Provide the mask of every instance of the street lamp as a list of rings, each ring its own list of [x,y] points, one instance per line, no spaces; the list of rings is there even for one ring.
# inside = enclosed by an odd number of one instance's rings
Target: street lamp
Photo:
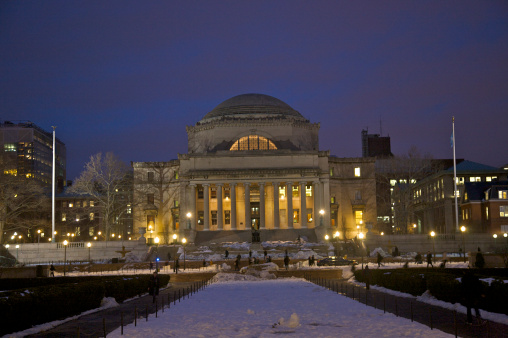
[[[361,245],[360,249],[361,253],[362,267],[362,271],[363,269],[363,241],[364,235],[362,231],[358,236],[361,242],[360,241]]]
[[[38,245],[40,242],[41,230],[39,230],[41,229],[37,230],[38,236]]]
[[[176,244],[177,236],[176,234],[173,234],[172,238],[173,237],[174,246]]]
[[[18,263],[18,259],[19,255],[18,257],[19,244],[16,244],[16,260]]]
[[[91,253],[90,255],[91,245],[92,245],[91,242],[88,242],[87,244],[89,255],[89,263],[91,263]]]
[[[187,229],[191,229],[191,224],[190,219],[192,215],[189,211],[186,215],[187,217]]]
[[[64,277],[66,273],[66,250],[68,243],[67,239],[66,241],[65,239],[63,243],[64,247]]]
[[[186,242],[187,242],[186,238],[183,238],[182,240],[184,252],[184,272],[186,268]]]
[[[434,238],[436,234],[434,231],[431,231],[430,235],[432,239],[433,247],[433,252],[434,262],[435,260],[435,243]]]
[[[461,226],[460,231],[461,229],[462,237],[462,246],[464,258],[464,263],[466,263],[466,259],[465,252],[466,254],[465,243],[465,234],[466,228],[465,226]]]
[[[323,221],[324,213],[325,213],[324,209],[322,209],[319,211],[320,217],[320,226],[323,226]]]
[[[333,235],[334,254],[336,256],[338,256],[337,244],[339,239],[340,234],[339,231],[336,231]]]
[[[155,258],[156,264],[156,271],[159,272],[158,264],[159,260],[158,254],[159,238],[160,237],[156,237],[154,241],[155,241],[156,247],[156,260]]]

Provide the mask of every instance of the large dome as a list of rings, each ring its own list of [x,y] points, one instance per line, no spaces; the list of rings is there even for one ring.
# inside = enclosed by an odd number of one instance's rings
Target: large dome
[[[247,119],[272,118],[289,119],[303,121],[307,121],[300,113],[292,108],[284,102],[271,96],[262,94],[243,94],[231,98],[223,102],[217,106],[211,111],[204,116],[200,123],[206,123],[221,119]]]

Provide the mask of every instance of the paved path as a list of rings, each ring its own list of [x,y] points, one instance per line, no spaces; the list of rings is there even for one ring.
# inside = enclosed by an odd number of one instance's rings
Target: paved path
[[[104,332],[109,333],[121,326],[121,317],[123,313],[123,323],[126,325],[134,322],[135,312],[137,309],[138,321],[146,319],[146,312],[148,312],[148,320],[155,320],[156,308],[151,296],[146,295],[121,304],[116,307],[103,310],[97,312],[82,316],[77,319],[69,321],[49,330],[26,337],[104,337]],[[193,289],[199,285],[197,282],[179,282],[175,283],[171,283],[171,287],[161,290],[157,300],[157,304],[158,314],[161,310],[163,301],[166,309],[170,300],[170,306],[174,306],[175,299],[178,307],[179,297],[179,290],[182,302],[193,295],[188,295],[188,290]]]
[[[418,301],[414,298],[400,297],[372,289],[367,291],[365,287],[355,286],[346,282],[345,280],[310,280],[317,284],[324,286],[336,292],[347,296],[367,305],[395,314],[402,317],[410,319],[428,326],[459,337],[508,337],[508,325],[498,323],[489,321],[484,325],[480,326],[473,326],[466,324],[466,315],[455,311],[432,305]]]

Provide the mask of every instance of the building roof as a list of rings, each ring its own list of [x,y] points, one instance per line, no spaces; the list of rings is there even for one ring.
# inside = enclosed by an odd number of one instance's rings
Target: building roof
[[[197,123],[206,123],[221,119],[241,119],[264,118],[270,118],[289,119],[308,122],[299,112],[295,110],[286,103],[278,99],[268,95],[250,93],[252,94],[244,94],[233,97],[221,103],[203,117],[203,119]]]
[[[465,182],[465,190],[464,197],[467,192],[467,202],[474,201],[480,201],[485,199],[485,192],[488,191],[489,199],[494,198],[492,199],[497,199],[499,189],[500,190],[508,190],[508,181],[493,181],[491,182]]]
[[[479,163],[466,160],[465,160],[460,163],[457,164],[456,167],[457,172],[479,172],[486,171],[484,172],[500,171],[500,169],[496,167],[486,165]],[[448,172],[453,172],[454,169],[452,164],[452,166],[445,170]]]

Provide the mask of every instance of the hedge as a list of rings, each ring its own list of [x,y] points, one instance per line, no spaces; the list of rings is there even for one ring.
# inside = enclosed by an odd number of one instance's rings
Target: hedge
[[[385,269],[370,269],[370,282],[371,284],[406,293],[416,296],[422,295],[428,289],[431,295],[440,300],[451,303],[464,303],[464,299],[462,291],[460,279],[464,273],[465,269],[397,269],[393,270]],[[489,285],[483,281],[485,298],[483,297],[480,304],[480,308],[486,311],[507,314],[508,316],[508,284],[504,283],[499,276],[506,276],[507,269],[495,269],[495,271],[486,270],[475,270],[480,279],[485,278],[492,277],[491,271],[498,278]],[[365,277],[364,270],[358,270],[354,272],[356,280],[360,282],[365,282]]]
[[[150,275],[129,275],[124,276],[84,277],[49,278],[45,279],[53,281],[52,285],[46,285],[17,289],[1,293],[0,308],[5,310],[2,314],[3,325],[0,325],[0,335],[3,335],[24,330],[36,325],[63,319],[74,316],[86,311],[100,307],[101,302],[104,297],[114,297],[117,302],[122,302],[127,299],[147,293]],[[166,285],[169,281],[169,275],[159,274],[161,285]],[[35,283],[47,284],[41,279]],[[10,283],[16,283],[12,279]]]

